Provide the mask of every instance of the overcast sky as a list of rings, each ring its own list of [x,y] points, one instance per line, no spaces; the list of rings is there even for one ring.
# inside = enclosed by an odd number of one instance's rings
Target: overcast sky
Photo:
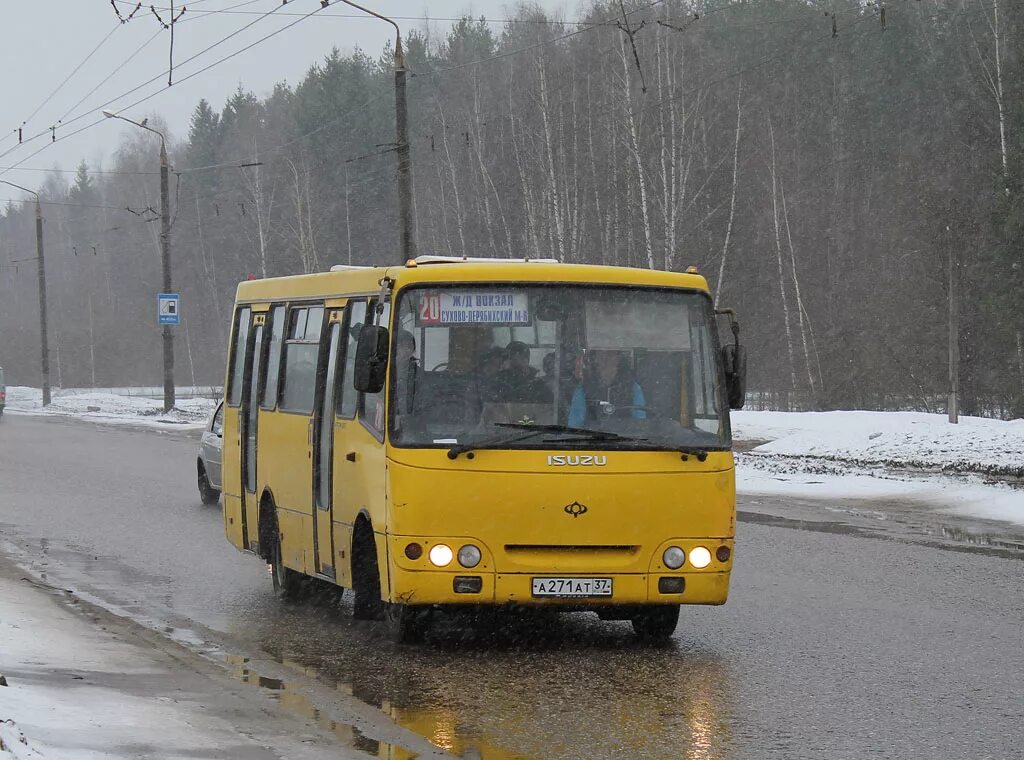
[[[101,108],[119,111],[134,119],[157,115],[164,119],[175,139],[186,136],[189,117],[199,98],[206,97],[218,110],[239,84],[263,96],[279,81],[296,84],[311,65],[324,57],[335,46],[347,53],[357,46],[376,56],[391,34],[387,23],[366,17],[337,1],[304,21],[301,16],[320,7],[320,0],[292,0],[283,6],[279,0],[192,0],[174,29],[175,81],[298,20],[294,26],[200,75],[166,88],[169,36],[146,5],[128,23],[120,24],[108,0],[3,0],[0,10],[0,178],[31,187],[38,187],[46,175],[38,169],[73,169],[83,157],[95,168],[106,161],[120,139],[125,122],[106,120],[75,135],[71,133],[101,118]],[[360,3],[385,15],[410,17],[398,21],[405,29],[423,25],[423,17],[447,19],[467,13],[501,20],[514,11],[514,3],[501,0],[364,0]],[[575,18],[578,4],[575,0],[533,0],[556,18]],[[256,20],[256,24],[187,64],[185,60]],[[119,11],[127,17],[134,5],[118,0]],[[452,22],[440,19],[434,27],[443,32]],[[118,97],[151,79],[156,80],[127,96]],[[158,10],[169,6],[168,0],[155,0]],[[56,124],[57,143],[52,141],[49,127]],[[17,127],[22,126],[24,142],[18,146]],[[132,106],[135,101],[155,93],[147,102]],[[262,14],[277,7],[273,15],[257,21]],[[4,188],[0,198],[12,197]],[[8,169],[21,161],[23,168]]]

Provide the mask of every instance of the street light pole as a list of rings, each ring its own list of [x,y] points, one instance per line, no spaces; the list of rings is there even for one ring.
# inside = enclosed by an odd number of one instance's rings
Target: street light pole
[[[406,87],[406,70],[399,26],[391,19],[349,0],[340,1],[392,25],[396,31],[396,39],[394,59],[395,73],[396,147],[398,161],[398,202],[400,221],[401,264],[415,257],[415,246],[413,236],[412,211],[412,166],[408,130]]]
[[[43,239],[43,223],[40,197],[37,192],[5,180],[0,180],[1,182],[34,195],[36,200],[35,215],[37,258],[37,273],[40,313],[41,357],[42,387],[42,406],[48,406],[51,402],[51,394],[49,364],[47,314],[46,284]]]
[[[172,293],[171,258],[169,182],[169,168],[164,133],[146,125],[144,121],[140,123],[110,111],[101,111],[105,117],[120,119],[129,123],[158,135],[161,141],[160,154],[161,232],[160,236],[161,252],[162,282],[163,293]],[[162,328],[164,402],[164,411],[168,412],[174,407],[175,403],[173,334],[170,325],[164,324]]]

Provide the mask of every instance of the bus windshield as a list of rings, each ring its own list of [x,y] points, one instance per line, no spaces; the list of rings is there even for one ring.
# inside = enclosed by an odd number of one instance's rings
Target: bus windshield
[[[391,442],[404,447],[448,447],[480,444],[480,448],[621,449],[728,448],[730,439],[728,415],[722,392],[712,308],[707,294],[689,290],[626,286],[492,284],[480,285],[444,285],[410,288],[401,292],[394,328],[389,411]],[[544,436],[529,434],[532,425],[547,428]]]

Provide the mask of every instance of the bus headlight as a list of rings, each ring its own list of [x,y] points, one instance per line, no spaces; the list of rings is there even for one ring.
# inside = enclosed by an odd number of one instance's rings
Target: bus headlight
[[[698,546],[690,551],[689,556],[690,565],[698,569],[706,568],[711,562],[712,557],[711,553],[706,547]]]
[[[482,556],[480,551],[475,545],[466,545],[461,547],[457,555],[459,564],[466,568],[472,568],[476,566],[480,563]]]
[[[663,564],[668,568],[674,570],[679,568],[685,563],[686,555],[684,551],[680,548],[675,546],[670,546],[663,554]]]
[[[432,547],[429,552],[429,558],[432,564],[438,567],[444,567],[450,564],[453,558],[453,552],[451,548],[444,544],[437,544]]]

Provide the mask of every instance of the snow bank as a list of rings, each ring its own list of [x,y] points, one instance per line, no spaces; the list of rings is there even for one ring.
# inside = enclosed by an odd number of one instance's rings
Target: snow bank
[[[41,760],[44,756],[30,747],[24,735],[13,720],[0,720],[0,758],[18,760]]]
[[[111,424],[124,424],[191,429],[198,429],[204,426],[215,409],[217,401],[209,398],[178,399],[175,408],[165,415],[162,410],[162,399],[90,391],[83,389],[53,390],[51,404],[43,408],[41,389],[13,385],[7,389],[7,403],[6,412],[42,416],[67,416]]]
[[[1005,421],[961,416],[959,425],[950,424],[944,415],[908,412],[837,411],[816,413],[739,411],[732,414],[734,437],[739,441],[768,441],[737,457],[737,489],[742,493],[779,495],[813,499],[913,500],[939,511],[1024,524],[1024,420]]]
[[[753,449],[755,453],[839,461],[867,466],[879,466],[1024,477],[1024,419],[1008,421],[962,416],[958,425],[950,424],[944,415],[908,412],[837,411],[833,412],[740,412],[732,414],[734,437],[743,440],[765,440],[770,442]]]

